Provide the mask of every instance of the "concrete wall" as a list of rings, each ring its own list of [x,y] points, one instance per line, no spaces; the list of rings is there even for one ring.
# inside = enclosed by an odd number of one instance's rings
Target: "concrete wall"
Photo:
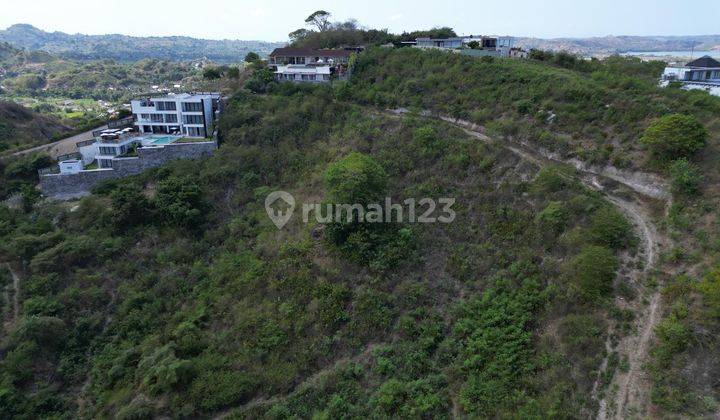
[[[113,169],[101,169],[84,171],[74,174],[52,174],[40,176],[40,186],[44,195],[50,199],[63,200],[79,197],[88,194],[92,188],[101,182],[110,179],[116,179],[138,174],[148,169],[153,168],[174,160],[183,159],[194,159],[213,154],[217,147],[217,141],[209,142],[181,143],[160,146],[150,146],[137,149],[138,157],[119,158],[113,159]]]

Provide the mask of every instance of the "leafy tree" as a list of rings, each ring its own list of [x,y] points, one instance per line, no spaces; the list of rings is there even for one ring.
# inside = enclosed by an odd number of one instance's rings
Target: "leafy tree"
[[[203,78],[207,79],[208,80],[214,80],[218,79],[222,77],[222,73],[221,72],[218,68],[214,67],[209,67],[203,70]]]
[[[477,41],[475,40],[468,42],[467,46],[472,49],[479,49],[480,45],[481,44]]]
[[[133,184],[122,184],[111,193],[110,197],[112,201],[112,223],[115,228],[121,231],[133,226],[139,225],[150,218],[150,203],[140,190],[140,189]]]
[[[627,245],[631,237],[632,228],[630,224],[622,214],[614,208],[609,206],[605,206],[596,211],[591,218],[590,235],[593,241],[598,244],[614,249],[618,249]]]
[[[595,245],[588,245],[582,249],[581,253],[570,261],[569,268],[567,274],[570,280],[575,286],[578,293],[583,300],[590,302],[596,301],[610,293],[619,263],[617,259],[610,250],[604,247]]]
[[[318,10],[310,15],[305,19],[305,23],[312,26],[316,27],[319,32],[323,32],[327,30],[330,26],[329,17],[330,19],[331,14],[323,10]]]
[[[560,202],[554,201],[549,203],[545,209],[537,215],[537,220],[542,226],[557,234],[564,230],[568,222],[569,217],[568,212],[564,205]]]
[[[704,147],[708,137],[708,133],[704,126],[693,116],[680,114],[674,114],[661,117],[652,122],[645,132],[640,141],[646,145],[652,154],[661,159],[674,159],[692,156]]]
[[[702,176],[698,166],[690,162],[685,157],[672,162],[668,170],[671,182],[671,186],[674,193],[679,194],[692,195],[697,193],[702,180]]]
[[[344,158],[329,165],[324,176],[327,198],[331,202],[335,204],[360,204],[365,205],[378,202],[386,195],[388,177],[383,167],[370,156],[357,152],[353,152]]]
[[[152,353],[141,359],[138,365],[138,374],[143,375],[141,379],[142,384],[153,395],[169,391],[175,387],[180,387],[189,383],[194,374],[191,361],[177,358],[174,349],[169,343],[168,345],[155,349]]]
[[[171,177],[159,183],[158,184],[156,197],[154,202],[158,210],[158,214],[163,222],[168,225],[187,228],[197,228],[203,218],[203,211],[206,206],[202,196],[202,192],[199,186],[194,181],[189,178]]]
[[[233,67],[229,67],[226,73],[227,77],[233,79],[239,79],[240,75],[240,69],[235,66],[231,66]]]
[[[301,28],[294,31],[288,34],[289,39],[291,44],[296,44],[301,41],[305,39],[309,36],[310,32],[306,29]]]
[[[258,53],[252,51],[247,53],[244,59],[245,62],[250,63],[260,60],[260,57]]]
[[[254,70],[250,78],[245,82],[245,88],[255,93],[266,93],[268,90],[270,85],[274,83],[274,76],[272,72],[267,68],[264,67]]]

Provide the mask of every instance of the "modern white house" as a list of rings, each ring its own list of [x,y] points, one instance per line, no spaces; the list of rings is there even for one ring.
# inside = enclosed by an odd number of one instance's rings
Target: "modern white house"
[[[275,79],[280,82],[288,81],[295,82],[323,83],[331,81],[332,68],[328,65],[277,65],[277,69],[275,72]]]
[[[339,49],[317,49],[284,47],[286,48],[277,48],[269,54],[268,67],[274,72],[275,80],[279,82],[287,82],[326,83],[335,78],[344,79],[347,75],[349,60],[351,55],[363,50],[359,47]]]
[[[425,48],[448,49],[457,49],[462,48],[464,43],[464,39],[459,37],[453,38],[434,39],[428,38],[417,38],[414,46],[418,48]]]
[[[190,137],[210,137],[214,129],[216,116],[219,111],[220,93],[184,93],[182,94],[136,100],[131,101],[131,108],[138,132],[142,133],[165,134],[175,134]]]
[[[720,86],[720,62],[709,56],[704,56],[681,66],[667,66],[661,78],[665,81],[677,81],[685,83],[700,84],[706,84]]]
[[[480,35],[466,35],[468,36],[441,39],[423,38],[417,38],[416,41],[400,43],[399,47],[409,45],[417,48],[428,49],[436,49],[447,50],[474,57],[492,56],[497,57],[526,58],[528,53],[523,50],[512,46],[513,40],[509,37],[500,37]]]
[[[306,65],[319,64],[336,65],[347,64],[350,56],[354,53],[359,52],[360,48],[332,49],[322,49],[300,48],[285,47],[281,48],[277,48],[270,53],[268,59],[268,63],[271,68],[282,65]]]

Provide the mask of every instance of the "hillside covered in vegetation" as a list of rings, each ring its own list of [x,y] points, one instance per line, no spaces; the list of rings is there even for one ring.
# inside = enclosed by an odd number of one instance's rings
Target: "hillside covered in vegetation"
[[[0,374],[0,417],[212,418],[465,417],[586,418],[595,416],[606,401],[612,410],[618,378],[646,368],[651,408],[657,413],[707,415],[717,409],[718,391],[708,372],[718,371],[719,301],[717,203],[718,99],[703,93],[655,87],[652,64],[618,58],[586,62],[565,54],[535,54],[532,61],[477,59],[435,51],[372,49],[354,58],[353,78],[330,86],[277,85],[255,68],[246,86],[231,97],[220,124],[223,142],[215,156],[197,161],[179,161],[127,180],[105,184],[89,196],[71,203],[29,202],[19,210],[0,207],[0,280],[6,289]],[[290,192],[299,203],[350,202],[374,204],[390,196],[396,203],[410,197],[455,198],[453,223],[302,223],[299,213],[281,230],[271,223],[264,208],[265,197],[275,189]],[[645,173],[666,179],[671,200],[643,196],[628,185],[557,164],[535,152],[542,148],[557,158]],[[653,337],[646,359],[636,361],[623,345],[648,325]],[[645,322],[650,307],[658,307],[657,321]],[[642,217],[628,211],[627,202],[643,210]]]
[[[11,149],[45,143],[62,135],[69,132],[70,128],[61,124],[58,120],[34,112],[14,103],[10,102],[0,101],[0,152],[4,152]]]
[[[17,24],[0,31],[0,40],[8,43],[19,49],[43,51],[72,60],[103,60],[108,59],[124,62],[132,62],[150,58],[175,61],[210,60],[223,63],[232,63],[252,51],[265,55],[282,44],[273,42],[232,40],[206,40],[180,36],[164,37],[135,37],[117,34],[101,35],[68,34],[60,32],[47,32],[27,24]]]

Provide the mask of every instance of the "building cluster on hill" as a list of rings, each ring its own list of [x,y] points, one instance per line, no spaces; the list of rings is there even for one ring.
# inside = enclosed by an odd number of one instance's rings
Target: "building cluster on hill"
[[[418,38],[414,41],[400,42],[392,46],[399,47],[411,47],[427,49],[437,49],[448,50],[475,57],[486,56],[517,58],[527,58],[527,52],[521,48],[512,46],[512,38],[508,37],[497,37],[481,35],[470,35],[466,36],[447,38]]]
[[[347,78],[349,67],[349,61],[352,54],[361,52],[364,48],[355,46],[335,49],[320,49],[287,47],[277,48],[270,53],[268,59],[268,65],[277,82],[286,82],[325,83],[335,79],[342,80]],[[400,42],[393,44],[387,44],[386,47],[411,47],[429,49],[438,49],[456,52],[475,57],[489,56],[515,58],[526,58],[528,54],[523,49],[512,46],[512,39],[508,37],[502,38],[479,35],[438,39],[430,38],[418,38],[414,41]]]

